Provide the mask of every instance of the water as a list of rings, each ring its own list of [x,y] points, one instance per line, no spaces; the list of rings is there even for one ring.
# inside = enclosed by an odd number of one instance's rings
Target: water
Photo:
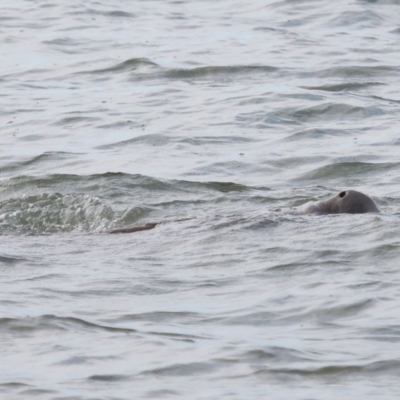
[[[400,300],[399,245],[399,115],[400,49],[399,1],[135,1],[46,2],[17,0],[1,6],[0,27],[0,117],[1,135],[0,158],[0,339],[0,395],[2,399],[130,399],[135,398],[234,399],[278,399],[397,398],[400,367],[398,304]],[[293,216],[273,210],[328,198],[349,187],[370,194],[383,212],[378,215]],[[162,221],[154,230],[122,235],[107,235],[111,228]]]

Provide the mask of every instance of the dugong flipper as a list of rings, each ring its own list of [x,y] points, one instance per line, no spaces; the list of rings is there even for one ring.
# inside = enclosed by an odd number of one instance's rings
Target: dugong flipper
[[[157,223],[147,223],[145,224],[140,226],[136,226],[121,228],[112,230],[107,233],[113,234],[120,233],[131,233],[140,231],[149,230],[154,228],[159,224]]]
[[[107,233],[113,234],[126,233],[130,233],[154,229],[157,225],[163,224],[171,222],[180,222],[194,219],[197,217],[185,217],[183,218],[175,219],[175,220],[147,223],[143,225],[138,225],[115,229],[108,231]]]

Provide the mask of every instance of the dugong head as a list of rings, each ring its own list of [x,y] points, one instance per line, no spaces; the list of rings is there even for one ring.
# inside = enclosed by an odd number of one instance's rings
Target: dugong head
[[[334,214],[343,213],[356,214],[361,213],[380,212],[380,211],[374,201],[368,196],[360,192],[353,190],[346,190],[341,192],[335,196],[325,201],[322,201],[316,204],[319,209],[321,213]]]

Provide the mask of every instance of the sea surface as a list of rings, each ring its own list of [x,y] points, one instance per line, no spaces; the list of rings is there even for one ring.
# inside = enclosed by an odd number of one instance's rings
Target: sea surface
[[[281,400],[394,399],[400,398],[400,23],[400,0],[240,0],[152,0],[78,1],[12,0],[0,4],[0,396],[2,400],[258,399]],[[347,188],[370,194],[382,213],[358,215],[296,216],[278,210],[326,199]],[[161,221],[154,229],[130,234],[107,234],[112,229]]]

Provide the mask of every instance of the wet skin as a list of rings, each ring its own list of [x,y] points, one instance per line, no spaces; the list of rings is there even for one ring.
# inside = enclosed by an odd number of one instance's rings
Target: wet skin
[[[333,197],[324,201],[320,201],[305,208],[302,214],[335,214],[344,213],[353,214],[379,212],[380,211],[374,201],[368,196],[360,192],[353,190],[345,190]]]

